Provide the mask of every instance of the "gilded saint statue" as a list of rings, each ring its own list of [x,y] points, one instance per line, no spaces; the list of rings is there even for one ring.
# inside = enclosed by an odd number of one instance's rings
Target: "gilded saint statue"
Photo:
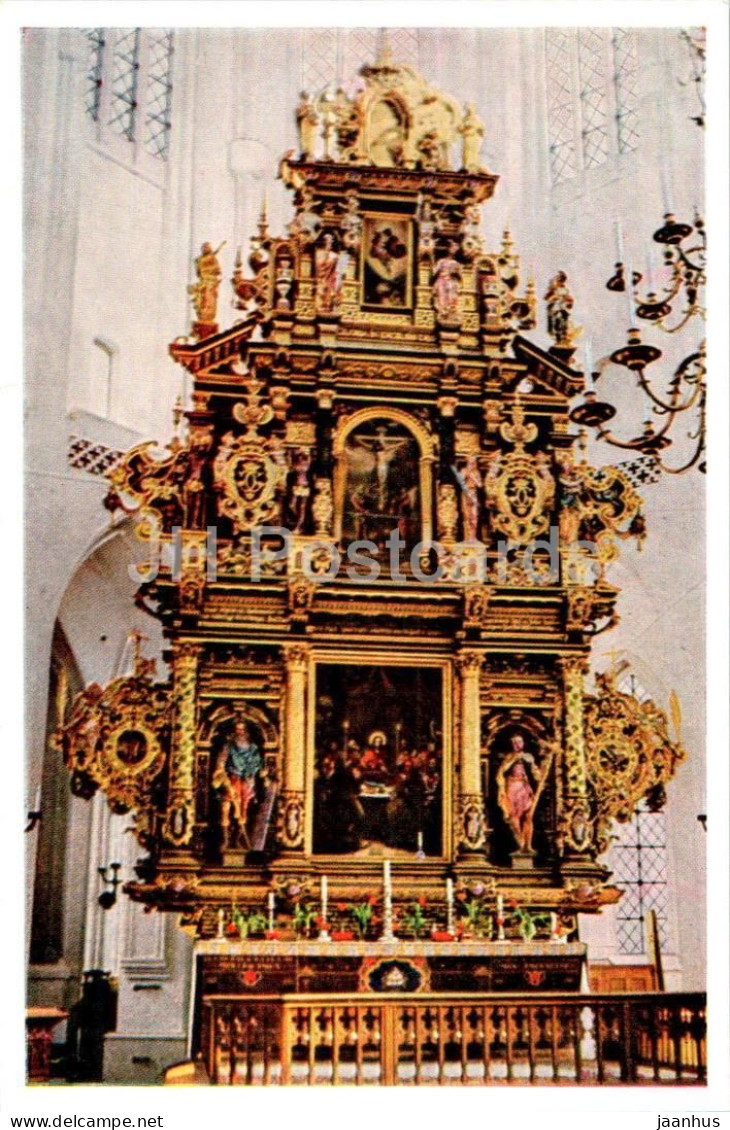
[[[456,256],[460,247],[456,241],[451,240],[448,245],[447,253],[436,265],[433,277],[433,293],[434,303],[439,319],[444,322],[451,323],[458,321],[458,305],[461,288],[462,268]]]
[[[319,129],[319,119],[311,97],[308,93],[303,91],[300,95],[300,100],[296,109],[296,118],[299,141],[300,155],[305,160],[314,159]]]
[[[214,324],[216,319],[218,294],[222,273],[218,259],[218,255],[225,244],[225,240],[215,251],[209,242],[203,243],[200,254],[195,261],[195,265],[197,276],[197,282],[188,287],[188,291],[192,298],[197,321],[202,324]]]
[[[463,119],[459,131],[462,137],[462,167],[467,171],[474,172],[480,169],[480,152],[485,130],[481,120],[476,113],[474,105],[469,103],[466,107]]]
[[[569,344],[575,335],[571,323],[570,317],[574,302],[572,295],[567,284],[567,274],[563,271],[559,271],[552,279],[545,294],[545,300],[547,307],[547,324],[548,332],[558,345]]]

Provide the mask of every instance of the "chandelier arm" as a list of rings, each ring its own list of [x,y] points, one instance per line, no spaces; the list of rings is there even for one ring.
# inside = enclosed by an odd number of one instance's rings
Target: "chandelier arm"
[[[609,430],[599,425],[596,430],[598,437],[612,446],[625,450],[644,452],[644,443],[642,440],[622,441],[615,438]]]
[[[698,315],[704,319],[706,313],[705,308],[696,303],[692,307],[688,308],[680,322],[675,325],[670,327],[663,324],[663,320],[653,324],[667,334],[673,334],[684,328],[691,318]]]
[[[670,396],[670,400],[668,404],[655,394],[645,376],[639,373],[637,380],[639,385],[648,397],[657,407],[662,415],[668,413],[674,415],[684,412],[693,406],[698,396],[699,384],[693,391],[687,401],[681,404],[676,404],[679,396],[680,383],[677,383]]]
[[[704,428],[701,433],[700,440],[691,459],[680,467],[670,467],[664,464],[661,459],[657,457],[656,461],[660,469],[665,473],[675,475],[681,474],[689,470],[696,465],[705,449],[704,436]]]
[[[695,274],[699,276],[704,276],[705,264],[704,259],[700,262],[695,263],[689,256],[696,253],[702,256],[706,250],[706,244],[702,243],[686,249],[681,248],[679,245],[675,245],[675,250],[683,265],[691,270]],[[697,280],[704,282],[704,277]]]

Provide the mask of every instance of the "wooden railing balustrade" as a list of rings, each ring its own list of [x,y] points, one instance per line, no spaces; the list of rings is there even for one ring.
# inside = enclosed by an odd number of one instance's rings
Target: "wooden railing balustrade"
[[[455,1084],[478,1085],[519,1084],[703,1084],[706,1076],[706,1044],[705,995],[698,993],[585,994],[542,994],[526,998],[511,994],[372,994],[355,998],[332,994],[258,997],[211,996],[203,1001],[202,1055],[213,1084],[399,1084]]]

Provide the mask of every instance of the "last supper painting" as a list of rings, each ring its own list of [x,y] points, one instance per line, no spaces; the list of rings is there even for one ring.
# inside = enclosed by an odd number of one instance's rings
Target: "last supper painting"
[[[25,33],[28,469],[27,1048],[31,1082],[180,1085],[567,1087],[706,1087],[705,853],[707,820],[704,679],[705,243],[702,112],[687,69],[705,58],[702,28],[609,26],[601,8],[601,27],[32,28]]]
[[[442,682],[440,669],[375,666],[319,665],[317,672],[317,703],[315,721],[315,770],[313,824],[313,852],[318,853],[353,853],[364,857],[437,856],[441,854],[444,757],[442,721]]]

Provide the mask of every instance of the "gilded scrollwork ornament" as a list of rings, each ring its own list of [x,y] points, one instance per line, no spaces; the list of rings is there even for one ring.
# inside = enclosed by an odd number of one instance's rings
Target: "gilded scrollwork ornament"
[[[76,697],[69,716],[58,735],[65,763],[72,776],[72,791],[86,799],[101,788],[114,812],[133,812],[135,831],[142,845],[149,846],[153,843],[159,801],[159,790],[170,742],[171,696],[169,684],[152,682],[152,673],[136,664],[136,673],[113,680],[105,689],[93,683]]]
[[[687,755],[677,736],[672,740],[666,713],[649,700],[641,701],[633,695],[618,690],[611,672],[596,677],[598,694],[585,696],[584,707],[586,773],[593,799],[593,815],[598,852],[608,848],[612,821],[626,822],[631,819],[638,803],[643,799],[652,807],[660,808],[664,799],[664,788]]]
[[[246,380],[247,392],[246,403],[238,402],[233,409],[233,417],[246,428],[242,436],[229,431],[224,436],[214,463],[213,473],[216,488],[219,493],[219,512],[230,519],[237,531],[247,531],[257,526],[269,523],[277,516],[281,505],[281,481],[285,470],[279,445],[275,438],[265,439],[260,433],[260,429],[273,420],[274,412],[270,404],[261,403],[262,382],[252,375]]]
[[[519,546],[529,544],[548,530],[555,496],[555,482],[544,452],[528,453],[524,447],[538,438],[536,424],[525,421],[525,410],[518,398],[513,406],[510,420],[502,423],[499,430],[502,439],[513,446],[512,452],[497,451],[489,461],[484,483],[486,505],[491,515],[493,528]]]

